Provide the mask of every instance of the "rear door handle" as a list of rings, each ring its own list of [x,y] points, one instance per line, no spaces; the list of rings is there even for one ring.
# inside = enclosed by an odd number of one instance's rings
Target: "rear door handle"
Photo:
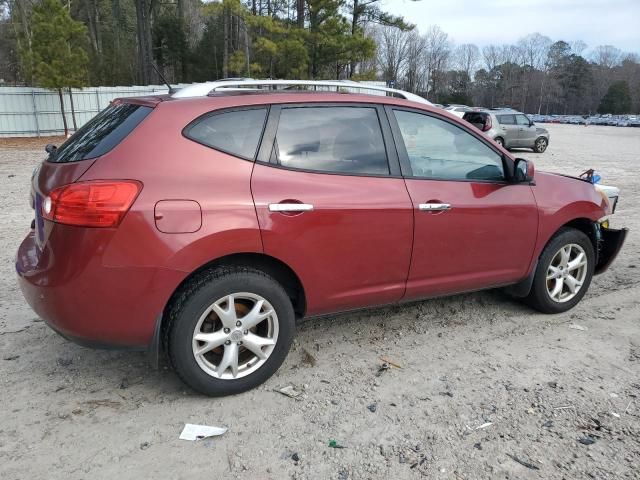
[[[418,205],[418,209],[422,211],[443,211],[451,209],[451,205],[446,203],[424,203]]]
[[[302,212],[311,211],[315,208],[312,204],[300,203],[272,203],[268,205],[269,211],[274,212]]]

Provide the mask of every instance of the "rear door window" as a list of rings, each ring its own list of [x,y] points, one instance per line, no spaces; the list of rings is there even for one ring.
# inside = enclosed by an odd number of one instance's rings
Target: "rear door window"
[[[337,106],[335,107],[307,107],[285,108],[281,110],[274,148],[275,161],[282,166],[297,169],[345,174],[368,175],[389,175],[389,168],[384,141],[376,108],[368,107]]]
[[[505,125],[515,125],[515,116],[513,115],[498,115],[496,116],[500,124]]]
[[[254,159],[264,126],[267,113],[266,107],[247,109],[215,112],[197,120],[185,128],[184,135],[188,138],[209,147],[249,160]]]
[[[152,111],[151,107],[133,104],[122,103],[110,105],[82,127],[56,150],[54,154],[49,155],[48,161],[55,163],[64,163],[96,158],[109,152],[137,127],[140,122]]]

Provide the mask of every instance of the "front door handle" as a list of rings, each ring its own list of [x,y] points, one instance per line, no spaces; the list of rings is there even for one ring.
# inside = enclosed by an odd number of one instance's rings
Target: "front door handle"
[[[443,211],[451,209],[451,205],[446,203],[424,203],[418,205],[418,209],[421,211]]]
[[[311,211],[315,208],[312,204],[300,203],[272,203],[268,205],[268,207],[270,212],[302,212]]]

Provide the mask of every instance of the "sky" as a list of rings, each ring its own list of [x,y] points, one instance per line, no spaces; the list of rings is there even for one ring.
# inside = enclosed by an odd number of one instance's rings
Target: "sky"
[[[488,44],[515,43],[520,38],[530,33],[538,32],[555,40],[564,40],[570,43],[577,40],[583,40],[591,50],[598,45],[612,45],[626,52],[640,53],[640,0],[417,0],[383,0],[382,4],[385,11],[402,16],[408,21],[415,24],[421,32],[425,32],[430,25],[437,24],[451,37],[456,44],[473,43],[481,47]]]

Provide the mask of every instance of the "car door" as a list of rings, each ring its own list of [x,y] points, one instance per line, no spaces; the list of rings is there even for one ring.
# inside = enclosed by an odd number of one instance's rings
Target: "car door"
[[[382,108],[369,104],[313,104],[272,106],[260,152],[253,172],[251,185],[265,253],[283,261],[298,275],[305,290],[307,314],[311,315],[396,302],[402,298],[409,268],[413,235],[413,215],[411,202],[402,178],[387,119]]]
[[[523,114],[515,114],[516,123],[518,127],[518,131],[519,145],[523,147],[533,147],[536,137],[536,128],[527,116]]]
[[[421,111],[391,108],[387,109],[398,151],[402,170],[415,214],[414,244],[405,297],[406,300],[485,288],[512,283],[525,277],[531,264],[538,226],[538,212],[530,184],[514,184],[507,181],[510,160],[506,159],[478,134],[447,119]]]
[[[516,124],[515,115],[511,114],[501,114],[496,116],[500,125],[499,130],[499,136],[502,136],[504,140],[504,147],[516,147],[520,146],[519,132],[518,127]]]

